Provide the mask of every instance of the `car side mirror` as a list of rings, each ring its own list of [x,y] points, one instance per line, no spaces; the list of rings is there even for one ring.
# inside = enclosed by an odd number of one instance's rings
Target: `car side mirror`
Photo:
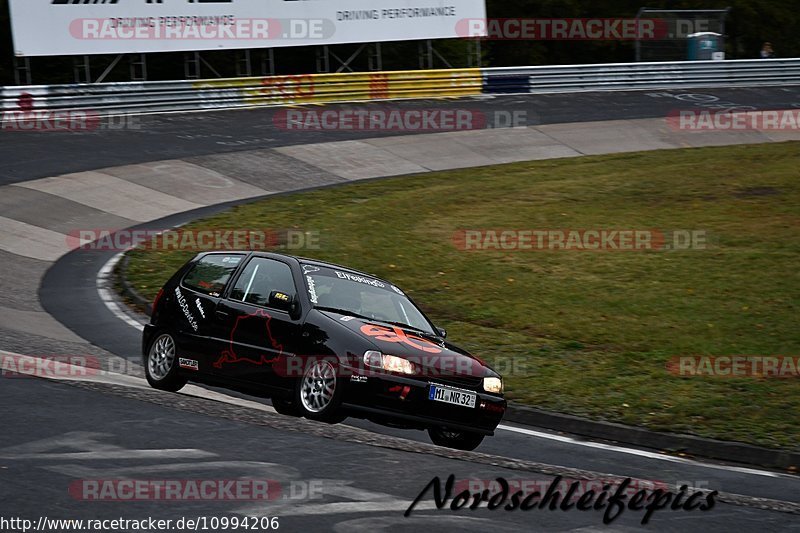
[[[445,338],[447,337],[447,331],[443,328],[437,328],[437,332],[440,337],[444,339]]]
[[[277,309],[287,312],[292,314],[296,307],[295,302],[295,298],[292,296],[280,291],[271,291],[268,301],[268,306]]]

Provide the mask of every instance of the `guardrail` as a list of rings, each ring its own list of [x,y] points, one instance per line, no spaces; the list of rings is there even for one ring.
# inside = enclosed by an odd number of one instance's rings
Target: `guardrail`
[[[317,103],[444,97],[457,97],[481,94],[483,86],[482,69],[467,69],[280,76],[189,81],[121,83],[4,87],[0,90],[0,110],[15,111],[34,109],[51,111],[84,110],[105,114],[166,112]]]
[[[189,81],[151,82],[0,87],[0,111],[19,111],[42,110],[51,111],[84,110],[100,114],[170,112],[300,104],[472,96],[481,94],[548,93],[665,88],[784,85],[800,84],[800,59],[772,60],[757,60],[676,62],[437,70],[280,76]]]
[[[494,68],[484,70],[484,93],[555,93],[612,90],[627,90],[661,88],[782,85],[800,83],[800,59],[773,60],[697,61],[586,65],[568,65],[516,68]]]

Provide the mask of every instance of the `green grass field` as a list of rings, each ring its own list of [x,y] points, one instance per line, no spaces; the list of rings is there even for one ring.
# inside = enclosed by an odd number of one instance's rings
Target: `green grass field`
[[[674,377],[664,367],[670,357],[684,355],[800,355],[800,143],[664,151],[513,164],[373,181],[278,197],[236,208],[189,227],[238,228],[293,228],[320,233],[320,249],[298,254],[334,261],[390,279],[406,290],[456,342],[497,366],[505,377],[508,399],[551,410],[652,428],[795,449],[800,441],[800,379]],[[461,251],[453,243],[454,231],[471,228],[514,229],[683,229],[707,231],[713,245],[707,250],[630,252],[600,251]],[[132,252],[128,279],[144,296],[153,297],[164,280],[194,252]]]

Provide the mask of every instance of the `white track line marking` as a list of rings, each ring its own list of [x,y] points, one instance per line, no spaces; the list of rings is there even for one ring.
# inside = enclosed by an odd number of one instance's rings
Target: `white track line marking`
[[[797,476],[743,467],[729,466],[712,464],[635,449],[594,442],[576,440],[572,438],[513,426],[501,425],[496,429],[514,432],[534,437],[557,441],[563,443],[621,453],[697,467],[714,469],[750,475],[756,475],[776,478],[797,479]],[[87,381],[120,385],[137,388],[150,388],[145,379],[138,377],[106,371],[88,371],[67,363],[59,363],[60,373],[56,376],[42,376],[51,379],[65,381]],[[213,400],[228,404],[274,413],[274,408],[261,403],[227,395],[195,385],[187,385],[179,394]],[[27,363],[27,368],[35,368],[35,357],[16,354],[0,350],[0,369],[15,372],[21,368],[20,361]]]
[[[559,435],[501,424],[497,429],[518,433],[533,437],[551,440],[567,444],[603,450],[616,453],[622,453],[652,459],[698,467],[755,475],[777,478],[797,479],[797,476],[744,467],[718,465],[637,449],[576,439]],[[108,290],[101,287],[101,280],[108,277],[116,264],[122,257],[122,252],[109,261],[101,270],[97,277],[98,289],[101,298],[112,313],[119,318],[141,331],[144,327],[122,311]]]
[[[579,440],[574,438],[517,427],[504,425],[500,425],[497,429],[523,434],[529,436],[551,440],[567,444],[638,456],[653,459],[699,467],[755,475],[779,478],[797,479],[796,475],[785,474],[744,467],[721,465],[700,462],[693,460],[642,450],[588,441]]]
[[[114,294],[111,282],[112,274],[115,267],[122,258],[125,252],[121,252],[110,259],[100,270],[97,276],[96,281],[97,290],[100,298],[112,314],[129,325],[135,328],[139,331],[143,331],[144,325],[127,314],[118,304]]]

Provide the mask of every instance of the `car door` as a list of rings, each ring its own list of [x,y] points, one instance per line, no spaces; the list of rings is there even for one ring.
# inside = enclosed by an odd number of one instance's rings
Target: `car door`
[[[295,354],[300,338],[301,323],[299,319],[293,319],[288,312],[270,305],[270,296],[275,291],[297,301],[297,290],[291,268],[287,263],[278,259],[254,256],[244,266],[226,297],[217,304],[215,319],[229,335],[212,366],[223,377],[261,387],[284,388],[288,386],[283,369],[287,368],[287,360]]]
[[[169,297],[174,300],[177,315],[176,332],[180,358],[179,365],[185,370],[207,373],[211,370],[208,362],[212,354],[215,334],[214,313],[228,282],[244,258],[245,254],[220,254],[212,253],[200,257],[187,271],[180,283],[176,285]]]

